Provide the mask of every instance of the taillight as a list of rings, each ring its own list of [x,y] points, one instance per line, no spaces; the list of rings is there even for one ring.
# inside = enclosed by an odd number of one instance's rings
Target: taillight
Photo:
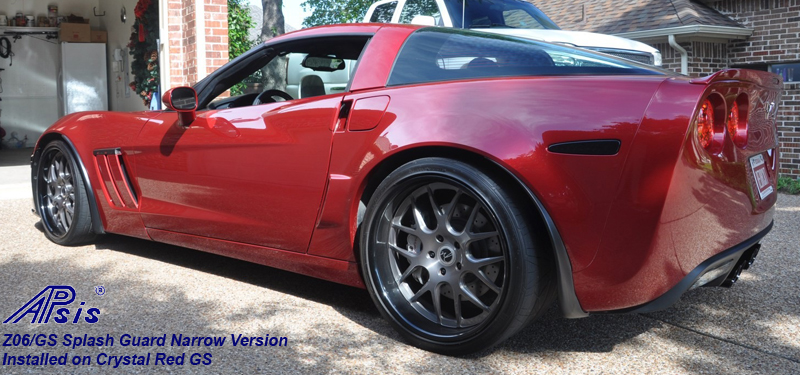
[[[735,145],[741,148],[746,147],[748,136],[747,128],[748,108],[748,99],[745,94],[741,94],[736,98],[728,115],[727,124],[727,131]]]
[[[697,125],[697,131],[698,139],[702,147],[708,149],[712,143],[714,132],[714,113],[713,106],[710,100],[706,99],[703,103],[698,114]]]
[[[724,141],[726,122],[725,101],[721,95],[714,93],[703,100],[696,119],[697,137],[698,141],[703,148],[714,154],[721,152]]]

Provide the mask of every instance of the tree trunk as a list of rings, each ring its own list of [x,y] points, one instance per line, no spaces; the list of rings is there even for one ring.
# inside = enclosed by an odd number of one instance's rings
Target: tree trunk
[[[263,42],[286,32],[284,26],[285,22],[282,10],[282,4],[283,0],[262,0],[263,20],[260,39]],[[286,67],[287,59],[284,57],[276,57],[272,62],[265,67],[263,73],[265,89],[276,89],[285,91],[286,87]]]

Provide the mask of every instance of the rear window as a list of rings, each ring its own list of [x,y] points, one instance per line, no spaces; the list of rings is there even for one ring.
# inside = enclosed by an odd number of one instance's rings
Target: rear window
[[[519,76],[576,75],[663,75],[664,73],[636,63],[569,47],[539,42],[526,39],[454,29],[434,28],[425,28],[416,31],[407,39],[397,57],[388,82],[388,86],[451,80]]]

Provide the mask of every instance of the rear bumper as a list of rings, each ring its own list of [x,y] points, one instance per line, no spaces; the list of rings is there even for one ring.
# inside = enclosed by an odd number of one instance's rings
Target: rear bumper
[[[747,267],[760,246],[759,241],[770,232],[775,222],[771,222],[768,226],[760,232],[739,244],[729,249],[710,257],[692,270],[675,286],[651,302],[629,308],[611,311],[606,313],[645,313],[663,310],[668,308],[678,301],[685,292],[696,286],[720,286],[727,280],[735,280],[742,266]],[[707,279],[708,275],[720,271],[724,271],[720,276]],[[705,282],[700,279],[706,276]],[[695,285],[700,283],[704,285]]]

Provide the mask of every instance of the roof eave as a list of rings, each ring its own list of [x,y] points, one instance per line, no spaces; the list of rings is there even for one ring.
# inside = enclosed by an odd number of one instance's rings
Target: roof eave
[[[647,30],[619,33],[613,35],[630,39],[646,42],[654,43],[667,41],[669,35],[675,35],[676,38],[685,39],[695,39],[727,41],[732,40],[745,39],[749,37],[753,34],[754,30],[742,27],[702,25],[691,25],[684,26]]]

